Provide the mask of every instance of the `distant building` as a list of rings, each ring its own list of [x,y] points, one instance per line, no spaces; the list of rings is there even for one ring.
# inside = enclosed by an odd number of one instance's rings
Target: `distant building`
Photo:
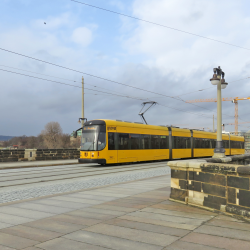
[[[72,146],[75,142],[77,146],[78,144],[77,148],[79,146],[80,148],[80,143],[82,134],[82,130],[78,130],[80,131],[77,131],[77,138],[75,138],[73,137],[73,133],[71,133],[70,138],[70,143]]]
[[[77,131],[77,137],[81,137],[82,135],[82,130],[78,130],[80,131]],[[75,138],[73,136],[73,131],[71,134],[71,137]]]

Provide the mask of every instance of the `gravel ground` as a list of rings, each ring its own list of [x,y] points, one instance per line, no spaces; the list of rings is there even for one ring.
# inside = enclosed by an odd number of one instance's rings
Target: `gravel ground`
[[[50,195],[79,190],[96,187],[119,183],[136,180],[158,176],[166,175],[170,175],[170,167],[160,167],[155,169],[149,170],[141,170],[133,172],[127,173],[112,174],[111,176],[99,177],[94,177],[91,179],[86,179],[75,181],[64,181],[63,183],[49,184],[44,183],[38,187],[34,187],[30,186],[28,187],[18,188],[17,190],[13,187],[9,190],[5,190],[0,192],[0,204],[15,201],[28,199]]]

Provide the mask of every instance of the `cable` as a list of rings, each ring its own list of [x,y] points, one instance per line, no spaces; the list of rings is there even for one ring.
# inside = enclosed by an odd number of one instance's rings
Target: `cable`
[[[211,118],[211,117],[206,115],[193,113],[193,112],[186,111],[176,108],[169,106],[168,106],[161,104],[158,103],[158,105],[169,108],[183,112],[197,115],[202,116],[208,117]]]
[[[1,50],[14,54],[21,56],[38,61],[52,65],[58,67],[72,71],[83,74],[93,77],[103,80],[111,82],[128,87],[154,94],[160,95],[165,97],[174,99],[186,103],[184,100],[180,100],[179,98],[174,98],[176,97],[169,96],[159,93],[143,89],[126,84],[122,83],[112,80],[94,75],[80,71],[69,68],[59,65],[49,62],[32,57],[22,54],[12,51],[6,49],[0,48],[0,50]],[[209,110],[212,111],[214,110],[208,109],[203,107],[192,103],[188,103],[188,104],[199,107],[203,109]]]
[[[49,75],[35,72],[21,69],[17,68],[4,65],[0,65],[0,66],[14,69],[23,71],[35,74],[46,76],[56,78],[65,80],[75,82],[77,82],[82,83],[79,81],[77,81],[65,78],[54,76]],[[87,83],[84,83],[84,84],[96,87],[98,87],[95,85]],[[109,91],[111,90],[104,88],[98,86],[99,89],[103,89]],[[123,94],[121,93],[116,91],[112,91],[119,94]],[[143,99],[142,97],[141,99]]]
[[[216,42],[239,48],[241,49],[250,50],[249,48],[246,48],[236,45],[222,41],[207,37],[197,34],[182,30],[168,26],[160,24],[150,21],[132,16],[118,12],[107,9],[92,5],[82,2],[81,2],[74,0],[70,0],[73,2],[77,3],[94,8],[108,12],[115,14],[121,15],[126,17],[134,19],[148,23],[159,26],[169,29],[174,30],[180,32],[198,37]]]
[[[82,87],[74,85],[60,82],[48,79],[46,79],[29,75],[24,74],[7,70],[1,69],[0,70],[2,71],[15,74],[24,76],[41,80],[52,82],[64,85],[66,85],[78,88],[82,89],[80,88]],[[160,104],[158,105],[162,106],[176,110],[187,113],[193,114],[199,116],[206,116],[204,115],[195,113],[183,110],[168,106]],[[140,101],[144,99],[141,99],[135,98],[128,96],[121,95],[115,94],[110,94],[112,95],[117,96],[124,97],[132,99],[140,100]],[[87,88],[84,89],[95,91],[102,93],[106,93],[107,94],[107,92],[100,91]],[[109,94],[111,93],[108,93]]]
[[[33,78],[41,80],[43,80],[56,83],[64,85],[66,85],[74,87],[79,88],[81,89],[82,87],[75,85],[64,83],[47,79],[42,78],[33,76],[20,73],[6,70],[2,69],[0,69],[1,71],[5,71],[6,72],[20,75]],[[103,93],[109,94],[122,97],[131,98],[129,99],[144,100],[142,99],[141,99],[133,97],[122,95],[115,94],[101,91],[87,88],[85,88],[85,89],[98,92]]]

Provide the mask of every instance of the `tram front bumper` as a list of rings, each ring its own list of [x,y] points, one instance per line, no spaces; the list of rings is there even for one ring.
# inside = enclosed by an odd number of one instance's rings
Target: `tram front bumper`
[[[80,163],[93,163],[102,164],[106,164],[106,159],[85,159],[79,158],[78,161]]]

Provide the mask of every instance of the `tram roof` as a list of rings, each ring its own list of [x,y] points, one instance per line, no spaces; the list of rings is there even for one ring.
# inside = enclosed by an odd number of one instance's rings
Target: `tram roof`
[[[98,119],[98,121],[103,121],[109,126],[124,126],[134,128],[142,128],[158,130],[168,130],[168,127],[171,127],[172,131],[188,132],[190,131],[189,129],[185,129],[168,126],[154,125],[143,124],[134,122],[121,121],[117,120],[102,119]]]
[[[101,119],[97,119],[89,121],[87,123],[93,122],[93,126],[95,124],[102,124],[102,121],[106,123],[107,126],[124,126],[134,128],[141,128],[159,130],[168,130],[168,129],[170,126],[172,131],[181,132],[190,132],[190,130],[193,130],[194,135],[198,135],[199,134],[205,136],[205,135],[209,136],[213,136],[217,134],[216,133],[205,131],[198,130],[192,129],[172,127],[171,126],[151,125],[134,122],[123,121],[119,120]],[[236,140],[240,138],[244,141],[244,137],[240,136],[232,136],[231,134],[230,138],[233,140]],[[228,137],[228,135],[222,134],[223,139],[229,138]]]

